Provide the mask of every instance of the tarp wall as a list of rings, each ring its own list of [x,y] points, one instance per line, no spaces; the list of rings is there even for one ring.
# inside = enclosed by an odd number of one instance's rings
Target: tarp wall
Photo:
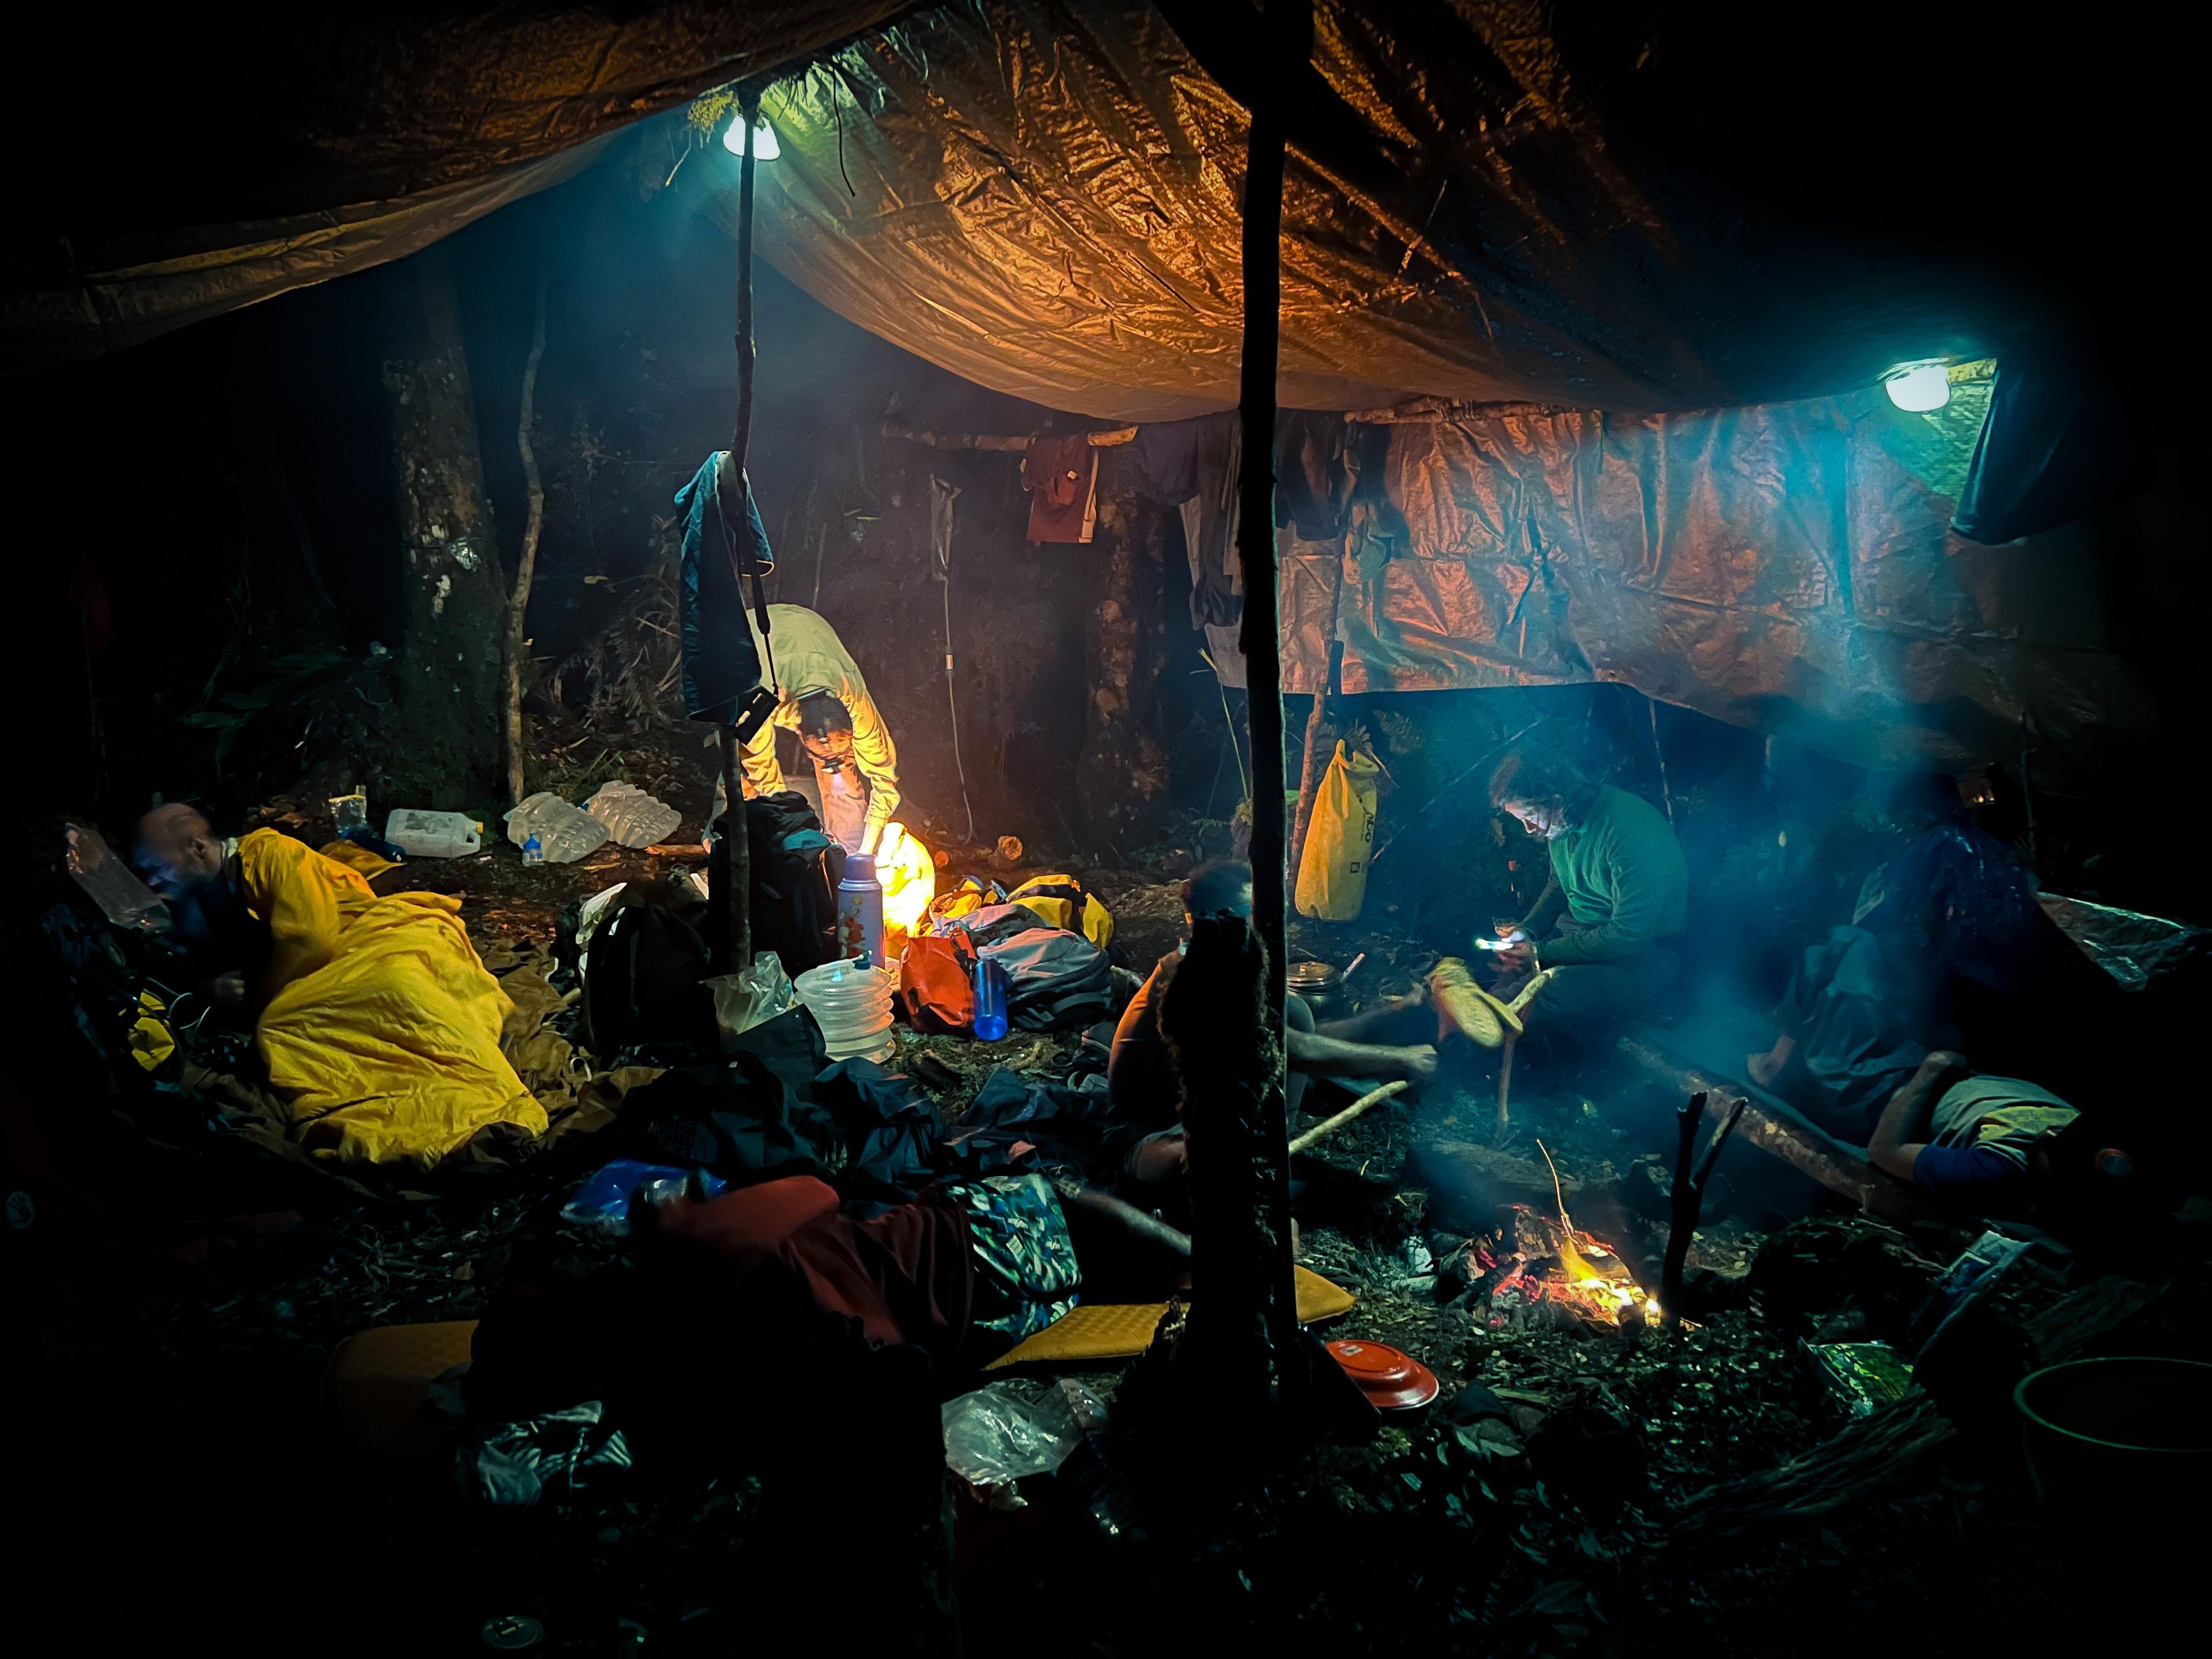
[[[2149,695],[2108,640],[2097,546],[2081,526],[1990,549],[1949,529],[1954,494],[1990,392],[1987,379],[1961,378],[1941,415],[1907,415],[1877,392],[1718,412],[1631,417],[1540,408],[1500,409],[1390,427],[1380,476],[1362,479],[1342,544],[1305,543],[1282,531],[1285,689],[1310,693],[1324,677],[1332,625],[1346,641],[1342,684],[1349,693],[1623,681],[1655,697],[1873,767],[1954,769],[2034,751],[2044,779],[2079,782],[2112,768],[2153,724]]]

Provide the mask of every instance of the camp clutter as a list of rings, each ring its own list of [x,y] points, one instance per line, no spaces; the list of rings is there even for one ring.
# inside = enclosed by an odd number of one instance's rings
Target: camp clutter
[[[974,1033],[977,975],[994,968],[1004,977],[1006,1019],[1015,1029],[1035,1031],[1077,1029],[1109,1018],[1113,1012],[1113,981],[1106,946],[1114,929],[1111,913],[1070,875],[1039,876],[1015,889],[1018,898],[971,878],[933,904],[930,933],[911,940],[902,965],[897,1004],[901,1015],[920,1032]],[[1050,921],[1057,915],[1082,921],[1081,933]]]

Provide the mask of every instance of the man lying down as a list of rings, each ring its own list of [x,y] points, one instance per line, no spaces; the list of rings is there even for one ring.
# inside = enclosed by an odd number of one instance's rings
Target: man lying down
[[[533,1136],[546,1130],[547,1117],[499,1049],[501,1024],[512,1004],[470,945],[455,898],[420,891],[378,896],[360,873],[273,830],[258,830],[234,842],[219,836],[198,809],[178,802],[148,812],[138,825],[137,864],[173,908],[177,937],[217,1005],[251,1012],[271,1087],[288,1104],[291,1136],[319,1158],[349,1164],[434,1165],[490,1124],[511,1124]]]

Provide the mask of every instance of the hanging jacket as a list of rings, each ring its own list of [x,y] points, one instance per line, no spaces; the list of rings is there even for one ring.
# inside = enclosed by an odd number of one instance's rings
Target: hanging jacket
[[[715,452],[675,496],[675,504],[684,512],[679,592],[685,707],[689,719],[723,726],[733,725],[743,698],[762,683],[762,667],[738,573],[739,559],[750,550],[732,534],[722,510],[716,479],[726,452]],[[769,544],[755,499],[748,489],[749,539],[765,558]]]

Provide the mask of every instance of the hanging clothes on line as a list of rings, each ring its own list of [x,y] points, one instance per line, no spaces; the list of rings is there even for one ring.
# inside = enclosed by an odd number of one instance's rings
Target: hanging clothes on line
[[[1139,426],[1130,447],[1126,470],[1140,499],[1176,507],[1197,495],[1200,490],[1199,450],[1201,434],[1211,416]]]
[[[1246,684],[1244,659],[1238,641],[1243,607],[1243,572],[1237,548],[1242,424],[1234,412],[1206,417],[1200,422],[1195,453],[1198,492],[1182,504],[1181,512],[1190,569],[1192,623],[1206,635],[1206,651],[1224,686],[1242,690]]]
[[[1086,434],[1067,436],[1037,436],[1032,440],[1023,459],[1023,483],[1032,496],[1027,538],[1030,543],[1089,544],[1095,528],[1097,455]]]

